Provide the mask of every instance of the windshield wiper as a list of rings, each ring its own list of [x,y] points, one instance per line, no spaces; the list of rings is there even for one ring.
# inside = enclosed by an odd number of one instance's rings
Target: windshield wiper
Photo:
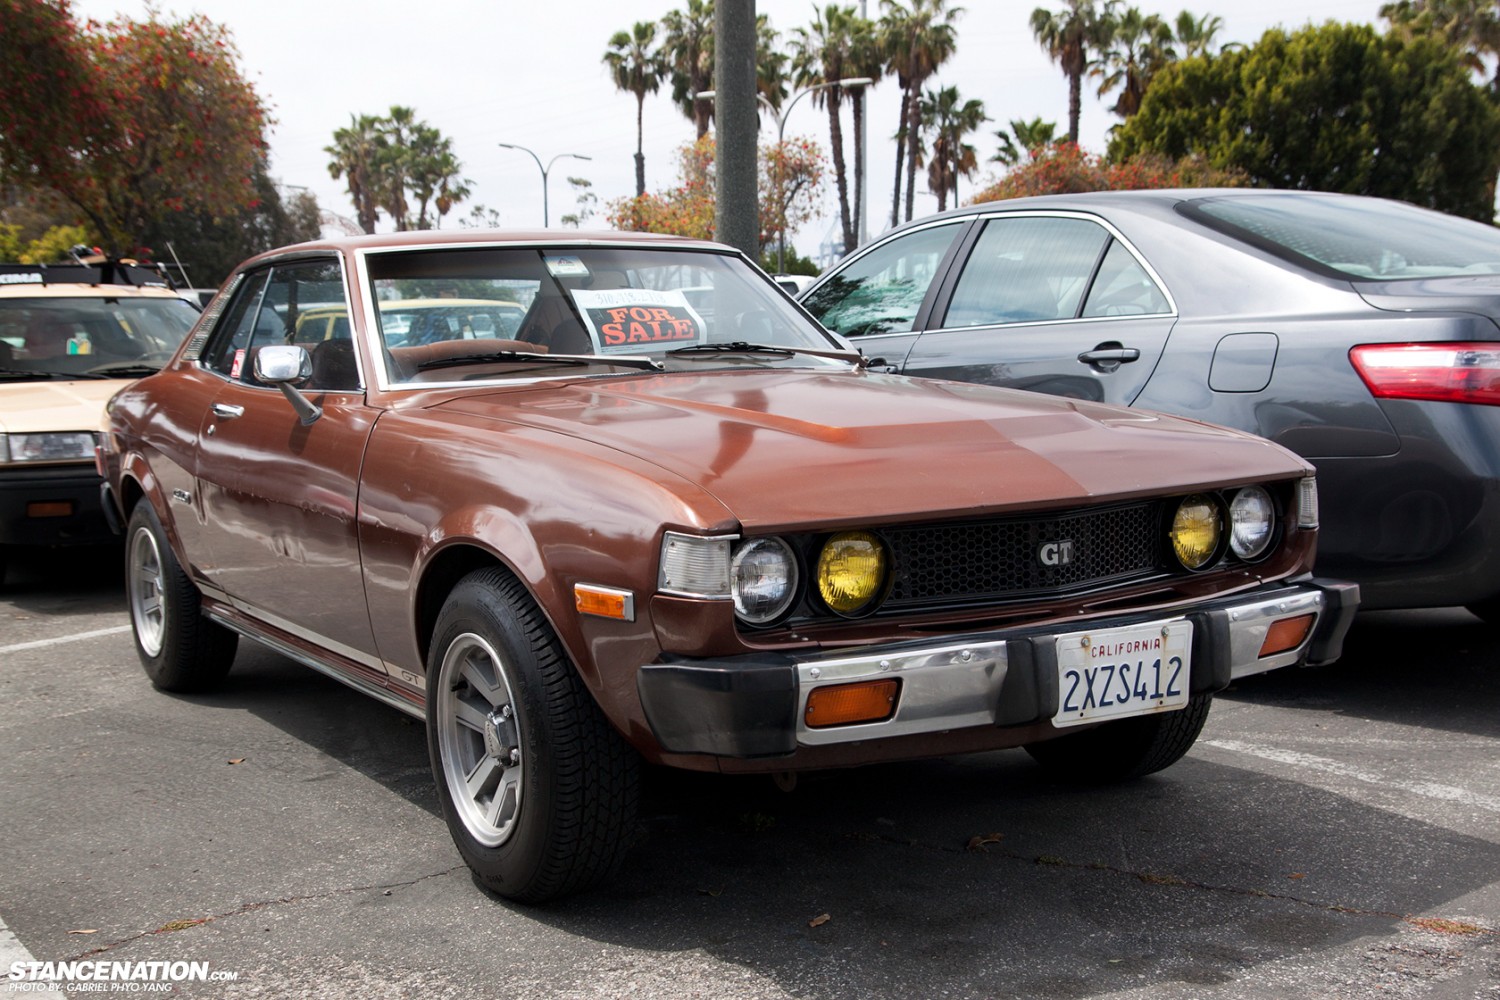
[[[522,351],[491,351],[466,354],[430,360],[417,365],[415,370],[420,371],[487,363],[513,363],[585,367],[595,365],[606,365],[650,371],[661,371],[660,364],[648,358],[630,356],[620,357],[610,357],[595,355],[569,355]]]
[[[67,372],[40,370],[4,368],[0,368],[0,377],[12,378],[77,380],[106,378],[107,376],[100,375],[89,372]]]
[[[683,355],[696,353],[715,354],[726,354],[730,353],[774,355],[780,357],[788,357],[803,355],[842,361],[852,364],[858,364],[860,359],[847,351],[749,343],[742,341],[695,344],[669,350],[665,354],[672,355]]]

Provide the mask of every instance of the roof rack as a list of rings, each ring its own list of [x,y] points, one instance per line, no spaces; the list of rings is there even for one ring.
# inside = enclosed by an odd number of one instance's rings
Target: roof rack
[[[0,287],[28,285],[87,284],[94,285],[122,285],[134,287],[157,287],[172,290],[176,287],[166,273],[156,264],[107,260],[97,263],[43,264],[16,264],[0,263]]]

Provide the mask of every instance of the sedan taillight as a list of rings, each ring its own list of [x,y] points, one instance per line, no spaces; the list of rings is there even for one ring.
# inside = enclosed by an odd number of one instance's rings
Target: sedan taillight
[[[1482,342],[1456,342],[1451,343],[1358,345],[1351,349],[1350,358],[1355,368],[1374,396],[1383,398],[1414,399],[1500,405],[1500,343]]]

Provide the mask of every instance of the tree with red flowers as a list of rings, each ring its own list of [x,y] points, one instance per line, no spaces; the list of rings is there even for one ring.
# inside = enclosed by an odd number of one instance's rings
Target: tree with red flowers
[[[68,0],[0,0],[0,169],[0,179],[24,188],[51,190],[80,212],[114,253],[136,252],[153,223],[165,213],[191,211],[217,217],[234,215],[255,204],[252,177],[265,148],[263,133],[270,120],[264,105],[237,67],[238,54],[226,29],[198,16],[176,21],[161,21],[154,12],[148,21],[77,22]]]

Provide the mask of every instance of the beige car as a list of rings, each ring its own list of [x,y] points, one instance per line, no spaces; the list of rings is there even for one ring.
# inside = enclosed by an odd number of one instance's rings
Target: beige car
[[[0,264],[0,580],[9,548],[20,545],[42,546],[105,542],[113,537],[100,504],[101,478],[94,468],[94,448],[106,401],[128,381],[155,371],[169,357],[198,318],[200,310],[177,295],[155,271],[115,264],[42,266]]]

